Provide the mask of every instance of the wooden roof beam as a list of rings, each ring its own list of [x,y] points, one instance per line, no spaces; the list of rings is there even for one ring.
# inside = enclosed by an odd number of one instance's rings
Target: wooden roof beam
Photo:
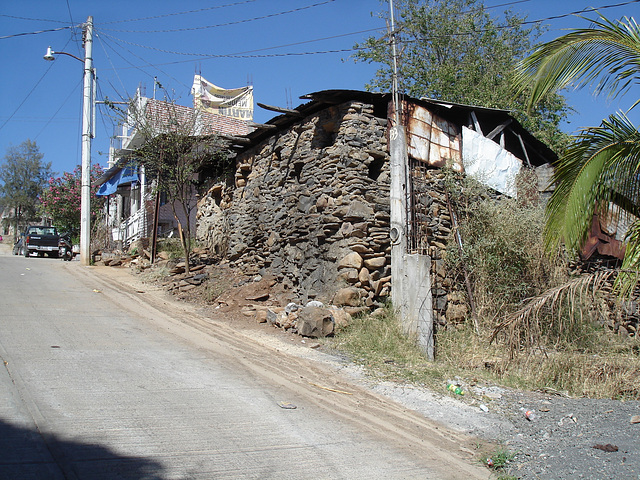
[[[281,107],[272,106],[264,104],[258,102],[257,105],[262,108],[267,110],[272,111],[279,113],[288,114],[302,117],[302,113],[294,109],[290,109]]]
[[[482,135],[484,135],[481,128],[480,124],[474,111],[473,110],[470,112],[470,116],[476,131]]]
[[[486,137],[487,138],[491,140],[492,139],[503,131],[507,126],[513,122],[513,118],[509,118],[493,129]]]

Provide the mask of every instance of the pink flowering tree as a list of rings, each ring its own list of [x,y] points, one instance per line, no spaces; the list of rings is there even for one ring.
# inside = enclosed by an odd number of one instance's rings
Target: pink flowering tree
[[[78,236],[80,229],[81,183],[81,167],[77,166],[72,173],[66,172],[60,177],[49,179],[48,183],[40,197],[40,207],[43,214],[52,218],[54,224],[61,232],[70,232],[73,237]],[[91,187],[91,221],[92,225],[104,207],[104,197],[96,197],[97,187]],[[91,172],[91,184],[93,185],[103,172],[99,165],[93,164]]]

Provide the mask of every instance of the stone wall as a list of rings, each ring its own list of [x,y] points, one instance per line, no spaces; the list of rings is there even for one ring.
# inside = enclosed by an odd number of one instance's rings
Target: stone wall
[[[248,275],[273,274],[299,304],[314,299],[347,307],[350,314],[380,306],[390,299],[391,279],[389,225],[389,160],[387,140],[387,119],[374,116],[374,106],[358,102],[350,102],[320,110],[237,155],[234,177],[213,185],[198,204],[197,235],[199,240],[220,258],[228,260],[232,266]],[[445,254],[454,228],[447,201],[444,171],[411,160],[410,168],[414,209],[410,214],[412,237],[409,253],[420,253],[432,257],[431,286],[434,322],[441,325],[462,323],[469,315],[466,293],[457,289],[445,270]]]
[[[389,161],[386,136],[387,119],[375,117],[373,106],[357,102],[350,102],[325,109],[300,121],[237,156],[234,183],[214,185],[198,204],[197,236],[199,240],[248,275],[267,273],[275,275],[300,302],[314,299],[358,308],[381,305],[390,293],[389,188]]]
[[[414,208],[412,214],[412,223],[411,228],[416,231],[410,246],[410,253],[417,253],[428,255],[431,259],[431,288],[434,323],[443,326],[450,322],[458,322],[464,319],[467,313],[466,304],[466,296],[458,291],[448,275],[445,266],[445,259],[446,251],[453,229],[453,224],[448,205],[445,183],[445,173],[440,169],[426,169],[413,161],[410,167],[413,191]]]

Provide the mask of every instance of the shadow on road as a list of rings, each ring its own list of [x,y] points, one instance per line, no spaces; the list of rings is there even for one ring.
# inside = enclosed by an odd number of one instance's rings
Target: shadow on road
[[[0,480],[48,479],[52,480],[87,479],[163,479],[163,466],[158,462],[147,458],[126,456],[117,453],[101,445],[84,443],[71,440],[64,440],[54,435],[41,435],[38,431],[15,426],[0,420]]]

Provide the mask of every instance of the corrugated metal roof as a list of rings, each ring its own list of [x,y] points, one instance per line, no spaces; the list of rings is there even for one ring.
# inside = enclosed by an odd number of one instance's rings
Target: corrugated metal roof
[[[513,133],[512,138],[507,138],[505,148],[518,156],[523,157],[521,142],[517,139],[518,135],[527,147],[532,165],[540,165],[554,161],[558,158],[549,147],[534,136],[527,130],[506,110],[469,105],[424,98],[420,99],[404,96],[403,101],[408,103],[422,106],[432,111],[442,118],[459,126],[469,125],[469,117],[472,111],[476,115],[483,128],[485,135],[504,123],[508,123],[508,129]],[[391,94],[350,90],[335,89],[315,92],[304,95],[299,98],[311,100],[293,109],[278,109],[274,107],[266,108],[283,112],[261,126],[256,124],[256,130],[246,136],[247,143],[236,147],[241,151],[250,148],[281,131],[286,129],[303,118],[313,114],[331,105],[335,105],[351,101],[358,101],[373,105],[375,110],[379,112],[380,118],[388,118],[387,111],[392,98]]]

